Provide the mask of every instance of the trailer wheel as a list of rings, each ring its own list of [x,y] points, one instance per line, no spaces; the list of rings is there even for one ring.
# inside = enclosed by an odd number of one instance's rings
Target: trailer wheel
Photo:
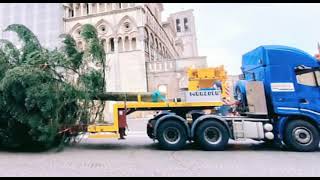
[[[200,124],[196,131],[196,141],[200,146],[203,150],[212,151],[217,151],[224,150],[227,144],[229,139],[229,135],[228,131],[226,127],[220,123],[215,121],[204,121],[204,122]]]
[[[290,122],[289,122],[285,130],[284,139],[285,143],[288,147],[291,150],[303,152],[308,152],[317,150],[319,147],[319,131],[313,125],[308,122],[301,120],[294,120]]]
[[[156,120],[154,119],[151,120],[150,119],[147,125],[147,134],[150,139],[153,139],[154,138],[154,134],[153,133],[154,129],[153,129],[156,122]]]
[[[165,122],[161,123],[157,130],[157,138],[159,142],[159,145],[161,149],[170,150],[178,150],[183,149],[183,148],[185,145],[187,140],[187,136],[186,129],[183,124],[176,121],[163,121]]]

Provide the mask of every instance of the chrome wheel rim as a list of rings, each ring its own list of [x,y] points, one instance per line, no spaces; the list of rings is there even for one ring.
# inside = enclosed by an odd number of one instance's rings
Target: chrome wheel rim
[[[214,127],[209,127],[204,130],[204,137],[207,142],[211,144],[216,144],[220,143],[220,142],[222,139],[222,134],[220,130],[218,128]]]
[[[168,142],[170,144],[175,144],[180,141],[181,137],[180,131],[177,128],[173,127],[168,127],[170,128],[166,128],[163,134],[163,136],[166,142]]]
[[[304,127],[298,127],[293,130],[293,135],[296,141],[297,142],[302,145],[306,145],[304,146],[311,144],[313,140],[313,136],[311,131],[308,129]]]

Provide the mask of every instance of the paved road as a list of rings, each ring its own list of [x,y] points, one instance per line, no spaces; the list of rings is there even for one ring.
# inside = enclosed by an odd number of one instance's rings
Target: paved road
[[[261,143],[253,141],[238,142],[236,143],[231,141],[226,151],[218,152],[208,152],[199,150],[191,145],[188,145],[186,149],[181,151],[163,151],[157,149],[157,145],[148,138],[144,131],[144,124],[136,121],[129,121],[130,131],[126,140],[94,140],[83,139],[81,143],[73,146],[67,147],[62,152],[24,153],[0,152],[0,176],[320,176],[320,169],[319,165],[320,151],[311,153],[303,153],[282,151],[278,149],[270,148]]]

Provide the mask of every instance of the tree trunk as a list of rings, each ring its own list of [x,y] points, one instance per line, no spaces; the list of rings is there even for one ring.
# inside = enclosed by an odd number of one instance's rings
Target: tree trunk
[[[152,101],[152,93],[148,93],[142,92],[143,93],[136,92],[138,93],[132,92],[108,92],[104,93],[98,94],[94,97],[93,96],[93,100],[111,101],[138,101],[138,97],[140,93],[141,96],[141,101],[150,102]],[[164,95],[162,94],[161,94],[162,96]]]
[[[97,100],[112,101],[138,101],[138,96],[140,93],[141,97],[141,101],[150,102],[152,102],[153,101],[152,96],[153,93],[148,93],[144,92],[138,93],[140,92],[105,92],[107,93],[103,93],[96,95],[98,96],[93,97],[93,100]],[[162,94],[160,95],[164,96],[164,94]]]

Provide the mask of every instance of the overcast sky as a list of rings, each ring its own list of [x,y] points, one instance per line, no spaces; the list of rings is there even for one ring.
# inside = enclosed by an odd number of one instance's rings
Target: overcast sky
[[[197,4],[193,3],[164,3],[164,7],[163,18],[165,19],[170,14],[181,10],[194,9],[194,13],[197,33],[199,54],[201,56],[207,56],[208,66],[215,66],[224,64],[229,74],[240,74],[241,58],[243,54],[261,45],[285,45],[295,47],[305,51],[313,55],[317,52],[317,42],[320,41],[320,4],[315,4],[309,3],[305,4],[297,3],[299,4],[288,3],[280,4],[272,3],[268,4],[258,3],[254,4],[246,3],[239,4],[223,3],[201,3]]]

